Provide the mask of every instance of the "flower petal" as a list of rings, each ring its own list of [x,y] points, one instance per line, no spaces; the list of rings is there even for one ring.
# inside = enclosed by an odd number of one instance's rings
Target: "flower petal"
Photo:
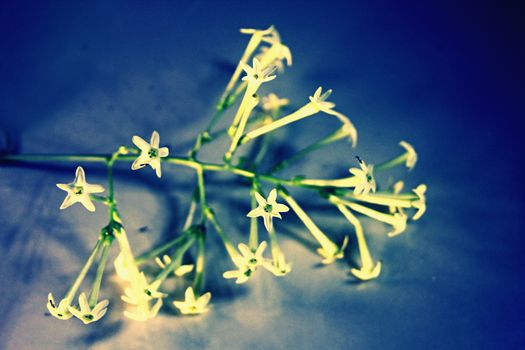
[[[257,192],[254,192],[256,200],[259,206],[263,207],[267,205],[267,202],[265,198]]]
[[[156,130],[154,131],[153,131],[151,136],[150,143],[151,147],[159,149],[160,140],[160,136]]]
[[[132,139],[132,141],[141,151],[146,152],[151,148],[150,144],[140,137],[138,136],[133,136]]]
[[[76,170],[76,174],[74,183],[77,185],[81,185],[85,184],[85,174],[84,169],[80,166],[78,166]]]
[[[160,148],[159,149],[159,157],[167,157],[169,155],[169,151],[168,147],[162,147]]]
[[[272,189],[268,197],[267,202],[267,203],[271,205],[275,204],[277,196],[277,191],[274,187],[274,189]]]

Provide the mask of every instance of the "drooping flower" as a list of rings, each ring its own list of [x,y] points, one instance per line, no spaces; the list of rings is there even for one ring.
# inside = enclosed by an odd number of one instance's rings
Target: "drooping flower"
[[[62,320],[66,320],[70,319],[73,315],[71,313],[68,309],[70,305],[70,300],[66,299],[62,299],[57,305],[54,300],[52,293],[49,293],[48,296],[47,308],[51,315],[57,318]]]
[[[185,294],[185,301],[174,301],[173,304],[179,309],[182,314],[189,315],[193,315],[205,313],[208,311],[208,304],[211,298],[211,293],[209,292],[197,297],[194,292],[193,288],[191,286],[186,289]]]
[[[130,281],[131,279],[131,273],[129,267],[127,266],[125,257],[123,253],[120,253],[114,261],[115,272],[116,272],[119,277],[126,281]]]
[[[90,184],[86,182],[85,172],[80,165],[76,170],[76,174],[75,179],[72,183],[66,184],[56,184],[56,186],[62,190],[66,191],[68,193],[66,197],[62,203],[60,207],[61,210],[66,208],[78,202],[82,204],[88,211],[93,212],[95,211],[95,207],[89,195],[93,193],[100,193],[104,191],[104,187],[100,185],[94,184]]]
[[[344,251],[348,243],[348,236],[345,236],[344,240],[341,246],[336,249],[337,250],[331,249],[326,249],[323,247],[321,247],[317,249],[317,253],[323,257],[323,259],[320,263],[327,265],[332,263],[339,259],[342,259],[344,256]]]
[[[131,311],[129,310],[124,310],[124,315],[129,318],[136,321],[145,321],[154,318],[158,313],[163,303],[162,299],[159,298],[150,309],[148,302],[137,305],[138,306]]]
[[[370,191],[375,192],[377,187],[376,186],[376,182],[373,175],[373,165],[367,165],[363,160],[358,157],[359,164],[361,169],[355,168],[350,168],[349,171],[351,173],[359,180],[354,189],[354,194],[358,195],[362,194],[365,195],[369,193]]]
[[[104,300],[96,304],[92,310],[90,307],[85,293],[81,293],[79,297],[79,302],[80,310],[69,305],[68,309],[74,316],[81,320],[84,324],[88,324],[99,320],[105,315],[107,311],[107,307],[109,304],[109,300]]]
[[[141,153],[137,159],[133,163],[131,167],[132,170],[136,170],[141,168],[149,164],[154,171],[155,169],[157,177],[161,178],[161,158],[169,156],[169,149],[166,147],[159,147],[160,141],[160,137],[157,131],[153,131],[151,136],[150,143],[148,143],[143,139],[136,135],[132,137],[132,142],[140,149]]]
[[[135,305],[139,305],[145,301],[149,301],[153,299],[163,298],[167,296],[167,294],[158,291],[159,286],[163,282],[159,280],[149,284],[143,272],[140,272],[138,279],[129,287],[125,289],[125,295],[122,295],[121,298],[124,302]]]
[[[191,264],[187,264],[189,265],[182,265],[177,268],[174,270],[174,274],[178,277],[184,276],[186,274],[192,271],[195,265]],[[155,258],[155,263],[156,261],[157,265],[163,269],[172,262],[171,258],[167,255],[163,255],[162,259],[158,257]]]
[[[266,264],[265,267],[267,269],[273,274],[276,276],[281,277],[286,275],[290,272],[292,268],[292,264],[285,261],[285,256],[280,250],[275,258],[274,256],[274,260],[272,264]]]
[[[276,202],[277,194],[277,190],[273,188],[267,199],[266,199],[257,192],[255,192],[255,197],[259,206],[251,211],[246,215],[249,217],[257,217],[262,216],[264,220],[264,224],[267,231],[271,231],[273,226],[272,223],[273,217],[278,217],[276,218],[282,219],[280,212],[288,212],[289,208],[285,205]]]
[[[236,278],[236,283],[239,284],[245,283],[252,275],[256,270],[261,265],[267,268],[271,265],[263,256],[263,254],[268,244],[264,241],[260,243],[254,253],[245,243],[241,243],[237,246],[242,254],[232,258],[233,262],[239,269],[224,272],[223,277],[227,279]]]

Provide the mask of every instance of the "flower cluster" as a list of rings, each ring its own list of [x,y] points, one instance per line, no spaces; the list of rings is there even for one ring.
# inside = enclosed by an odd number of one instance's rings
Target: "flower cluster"
[[[121,300],[126,304],[124,316],[135,321],[146,321],[156,316],[164,305],[170,306],[181,315],[196,315],[208,312],[212,294],[206,288],[205,278],[207,238],[211,232],[219,237],[235,268],[223,272],[223,277],[238,284],[250,282],[257,270],[267,271],[277,277],[287,276],[292,270],[292,264],[279,244],[279,236],[284,225],[291,225],[290,216],[296,216],[305,232],[310,234],[321,264],[327,265],[348,260],[350,276],[362,281],[376,279],[381,275],[382,262],[374,259],[367,243],[361,217],[367,217],[387,225],[389,238],[405,233],[409,220],[419,220],[426,211],[426,185],[422,184],[403,192],[404,182],[398,181],[392,185],[381,183],[382,174],[398,166],[413,170],[418,159],[414,146],[405,141],[399,142],[403,152],[386,161],[372,164],[358,156],[341,160],[341,171],[348,174],[340,178],[303,176],[286,177],[278,173],[294,162],[304,159],[314,152],[341,140],[347,140],[346,146],[351,150],[357,146],[357,131],[352,121],[335,108],[335,103],[329,100],[333,90],[319,87],[296,108],[290,108],[290,101],[266,90],[292,61],[291,51],[282,41],[278,31],[272,26],[263,30],[241,28],[241,33],[249,35],[247,46],[222,95],[215,114],[205,130],[197,135],[195,144],[186,156],[171,156],[168,147],[161,146],[159,133],[153,130],[149,142],[136,135],[131,137],[131,144],[121,146],[111,155],[64,155],[51,158],[19,155],[2,157],[11,160],[44,160],[55,159],[103,163],[107,168],[107,186],[87,183],[84,168],[78,165],[73,182],[56,186],[67,193],[59,209],[67,209],[77,202],[90,212],[97,210],[95,204],[106,206],[109,214],[107,222],[100,230],[93,250],[63,298],[56,301],[50,292],[47,299],[47,311],[60,321],[76,318],[87,324],[101,320],[109,309],[109,300],[99,298],[109,252],[113,242],[117,242],[119,253],[112,265],[122,288]],[[179,233],[166,242],[139,256],[135,255],[127,235],[114,192],[113,169],[115,162],[131,162],[131,170],[139,170],[148,165],[161,179],[163,162],[195,170],[196,181],[188,212]],[[205,173],[222,172],[247,180],[238,185],[249,185],[244,199],[248,236],[235,244],[228,234],[233,230],[245,233],[244,227],[223,230],[218,216],[207,200]],[[319,122],[329,120],[338,125],[333,132],[321,138],[287,158],[274,160],[268,156],[273,144],[271,136],[299,123],[306,118],[322,115],[335,118],[318,118]],[[322,201],[347,221],[349,225],[323,228],[316,223],[315,212],[301,197],[294,194],[299,191],[315,196],[315,203]],[[222,160],[210,163],[199,160],[199,151],[220,137],[230,144],[224,151]],[[88,294],[80,290],[88,273],[96,263],[96,273]],[[226,130],[215,130],[216,123],[225,116],[230,118]],[[245,156],[237,155],[243,147]],[[274,223],[274,218],[285,219]]]

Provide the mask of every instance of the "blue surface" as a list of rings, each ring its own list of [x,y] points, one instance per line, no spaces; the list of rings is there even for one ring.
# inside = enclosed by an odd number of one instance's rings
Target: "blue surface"
[[[386,240],[382,226],[366,221],[372,254],[383,261],[384,271],[377,281],[364,284],[352,283],[345,264],[318,269],[318,257],[294,240],[283,236],[284,249],[294,262],[293,273],[281,280],[262,273],[248,286],[239,288],[219,278],[222,271],[232,268],[219,250],[213,251],[216,262],[208,275],[214,306],[206,317],[182,318],[166,313],[144,325],[123,319],[118,291],[109,275],[101,292],[112,301],[107,319],[86,328],[75,322],[62,322],[45,316],[46,293],[62,294],[79,269],[106,217],[101,209],[91,216],[79,208],[58,212],[62,196],[53,184],[72,180],[75,164],[55,167],[0,165],[0,255],[3,259],[0,268],[0,349],[120,348],[125,341],[128,348],[235,349],[304,349],[495,348],[516,349],[525,347],[523,179],[519,166],[523,159],[523,32],[519,9],[507,4],[402,1],[320,2],[228,2],[212,5],[198,1],[182,5],[175,2],[64,2],[3,2],[0,13],[0,130],[15,143],[17,152],[87,153],[110,152],[119,144],[130,144],[131,134],[146,136],[157,129],[174,154],[184,154],[197,132],[203,128],[247,40],[237,32],[240,27],[262,28],[274,23],[294,55],[294,65],[273,83],[276,92],[300,104],[320,85],[333,88],[338,109],[351,117],[359,132],[358,150],[340,147],[329,157],[314,157],[310,165],[296,170],[315,175],[328,167],[343,173],[356,152],[374,164],[398,153],[398,140],[411,141],[421,160],[407,178],[409,184],[428,183],[428,213],[398,238]],[[160,182],[147,170],[136,175],[123,165],[117,172],[117,193],[133,243],[139,252],[179,227],[191,186],[191,172],[168,166]],[[241,234],[246,227],[245,191],[234,191],[218,214]],[[297,144],[306,144],[310,138],[335,126],[307,120],[294,134]],[[210,186],[212,203],[223,203],[225,178],[215,179],[216,187]],[[320,213],[321,219],[338,234],[344,234],[344,222]],[[94,165],[85,165],[89,181],[103,182],[103,169]],[[291,220],[292,232],[305,233]],[[148,225],[148,232],[139,234],[139,228]]]

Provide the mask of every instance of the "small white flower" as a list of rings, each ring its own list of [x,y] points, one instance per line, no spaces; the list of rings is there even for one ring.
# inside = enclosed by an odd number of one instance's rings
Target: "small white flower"
[[[150,165],[152,169],[156,171],[157,177],[161,178],[161,158],[169,156],[169,149],[166,147],[159,147],[160,141],[160,137],[157,131],[153,131],[151,138],[150,143],[148,143],[143,139],[136,135],[132,137],[132,142],[140,149],[141,153],[137,159],[133,163],[131,167],[132,170],[136,170],[141,168],[148,164]]]
[[[417,154],[415,150],[412,145],[411,146],[408,142],[402,141],[400,141],[399,145],[406,149],[407,155],[406,162],[405,164],[408,169],[411,170],[413,169],[418,159]]]
[[[237,246],[242,255],[232,258],[233,262],[239,269],[224,272],[223,277],[227,279],[236,278],[236,283],[239,284],[245,283],[252,275],[256,271],[257,267],[261,265],[270,270],[271,264],[262,256],[267,246],[267,242],[262,241],[254,253],[246,244],[241,243]]]
[[[267,199],[263,197],[257,192],[255,192],[255,197],[258,203],[258,207],[250,211],[247,215],[249,217],[257,217],[262,216],[264,220],[264,225],[269,233],[273,227],[272,223],[273,217],[278,217],[276,218],[282,219],[280,212],[288,212],[289,208],[285,205],[276,202],[277,194],[276,189],[273,189],[270,193]]]
[[[131,279],[131,273],[129,268],[125,260],[126,260],[124,254],[120,253],[114,261],[114,265],[116,274],[121,278],[126,281],[130,281]]]
[[[393,237],[398,235],[402,233],[406,230],[407,224],[407,215],[402,212],[397,212],[392,215],[394,217],[393,218],[390,223],[392,226],[393,230],[387,234],[389,237]]]
[[[181,277],[190,272],[193,270],[194,266],[193,264],[188,264],[190,265],[182,265],[175,269],[174,273],[177,277]],[[158,257],[155,258],[155,261],[159,267],[163,269],[172,262],[171,258],[167,255],[163,255],[162,259]]]
[[[122,295],[121,298],[124,302],[134,305],[139,305],[145,301],[149,301],[153,299],[162,298],[167,296],[167,294],[158,291],[159,286],[163,282],[159,280],[149,284],[143,272],[141,272],[136,283],[132,283],[132,286],[125,289],[125,295]]]
[[[289,104],[289,100],[285,98],[279,98],[276,94],[272,93],[271,93],[266,96],[262,98],[262,109],[267,112],[273,112],[279,110],[280,108]]]
[[[427,189],[427,185],[422,184],[418,186],[412,191],[418,196],[418,200],[412,202],[412,206],[417,209],[418,209],[416,213],[412,218],[412,220],[416,221],[417,220],[425,213],[426,209],[426,198],[425,193]]]
[[[248,83],[258,87],[263,83],[268,82],[276,78],[276,75],[271,75],[275,70],[275,66],[268,67],[264,69],[257,58],[254,58],[252,62],[252,67],[246,64],[242,63],[242,69],[246,72],[246,76],[242,78],[243,81],[247,81]]]
[[[66,184],[56,184],[56,186],[62,190],[66,191],[68,193],[66,197],[62,203],[60,207],[61,210],[66,208],[78,202],[82,204],[88,211],[93,212],[95,211],[95,207],[92,201],[91,202],[90,194],[95,193],[100,193],[104,191],[104,187],[100,185],[93,184],[89,184],[86,182],[85,173],[82,167],[80,165],[76,170],[76,174],[75,179],[72,183]]]
[[[142,304],[136,307],[133,311],[125,310],[124,315],[129,318],[136,321],[145,321],[154,318],[158,313],[163,303],[162,299],[159,298],[151,308],[150,308],[148,303]]]
[[[52,293],[49,293],[48,296],[47,308],[51,315],[57,318],[62,320],[66,320],[70,319],[73,315],[69,312],[68,308],[70,304],[70,301],[66,299],[62,299],[57,306],[52,295]]]
[[[292,264],[290,263],[286,263],[285,258],[283,253],[279,251],[273,262],[273,264],[269,264],[265,265],[265,269],[266,267],[270,272],[276,276],[281,277],[286,275],[290,272],[292,268]]]
[[[197,298],[191,286],[186,289],[185,294],[185,301],[174,301],[173,304],[179,309],[182,314],[189,315],[193,315],[205,313],[208,311],[208,304],[211,298],[211,294],[212,293],[208,292],[202,295]]]
[[[370,191],[375,192],[376,190],[376,182],[373,175],[373,165],[368,165],[362,160],[358,157],[359,164],[361,169],[354,168],[350,168],[349,172],[353,174],[360,181],[356,185],[354,189],[354,194],[357,195],[364,194],[362,195],[367,195]]]
[[[79,302],[80,310],[71,306],[68,307],[68,310],[76,317],[81,320],[84,324],[88,324],[99,320],[105,315],[107,311],[107,307],[109,304],[109,300],[104,300],[96,304],[92,310],[90,307],[85,293],[81,293],[79,297]]]
[[[348,236],[345,236],[343,243],[340,247],[334,250],[335,249],[330,249],[328,250],[321,247],[317,249],[317,253],[323,257],[323,259],[320,263],[327,265],[332,263],[339,259],[342,259],[344,256],[344,251],[348,243]]]

